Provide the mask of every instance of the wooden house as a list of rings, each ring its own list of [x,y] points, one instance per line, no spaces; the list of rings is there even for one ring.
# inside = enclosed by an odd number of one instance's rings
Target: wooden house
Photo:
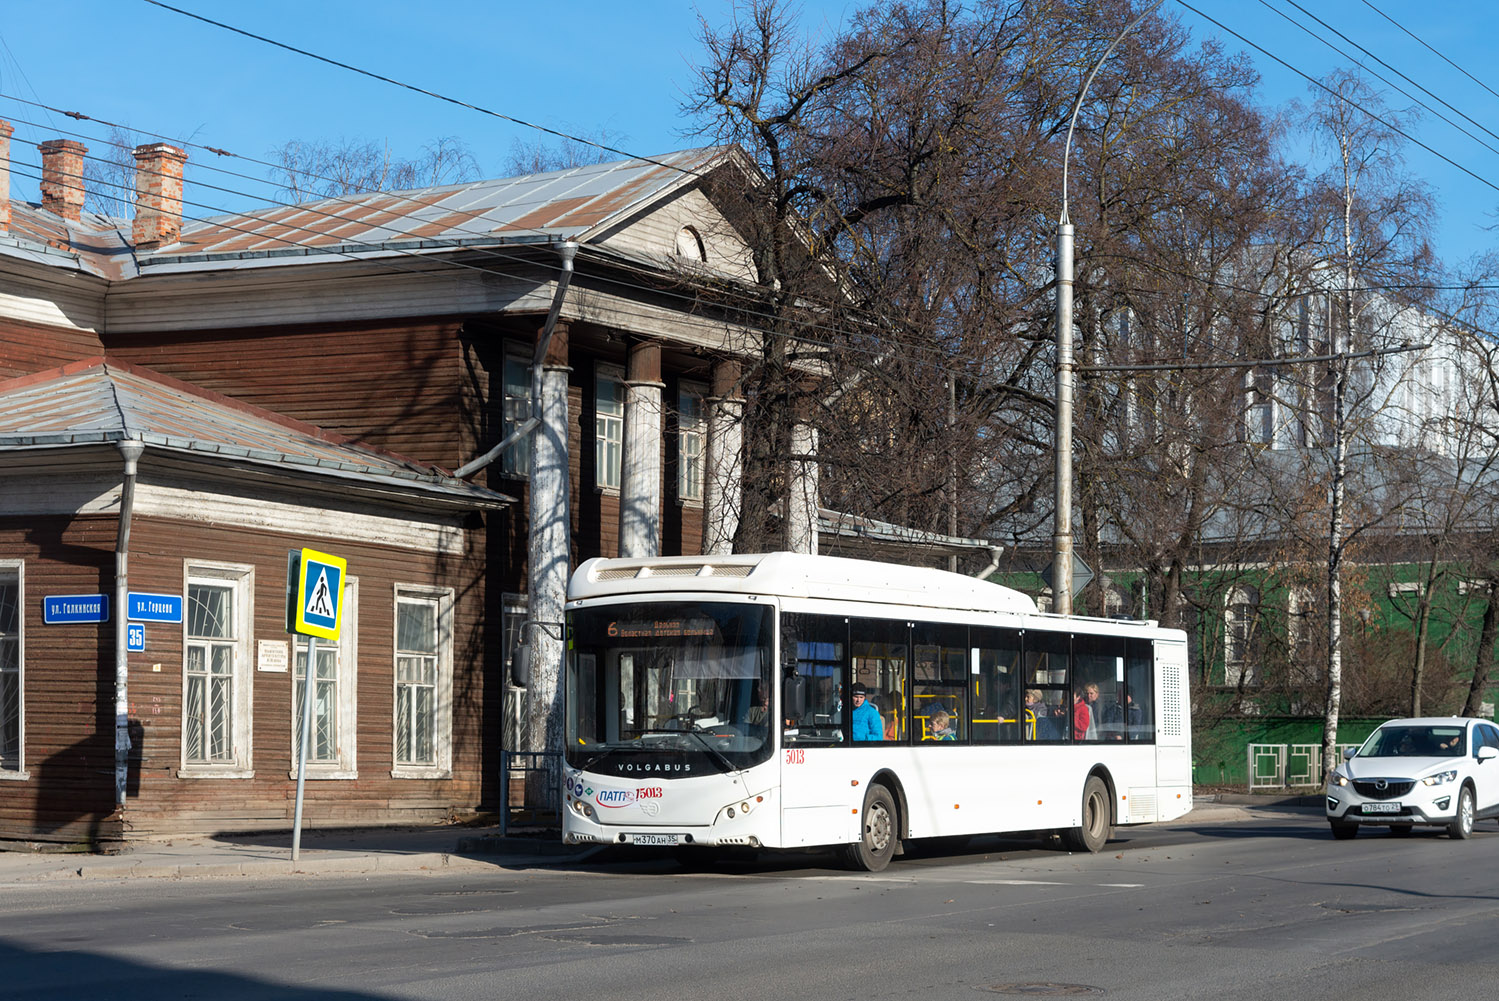
[[[162,143],[139,147],[136,214],[130,222],[83,212],[81,144],[44,142],[41,204],[15,201],[0,181],[0,386],[0,456],[8,485],[0,504],[0,837],[103,842],[147,833],[288,828],[298,660],[281,609],[287,550],[305,546],[347,556],[354,638],[340,644],[334,685],[318,695],[318,781],[311,782],[305,823],[320,826],[425,821],[503,805],[502,749],[554,750],[561,609],[568,569],[589,556],[726,551],[737,519],[739,362],[758,351],[760,333],[721,303],[753,276],[747,242],[733,216],[755,171],[736,149],[704,149],[510,179],[356,196],[194,220],[182,218],[182,150]],[[184,622],[129,620],[47,622],[50,597],[113,594],[128,572],[128,590],[180,599]],[[541,669],[523,694],[508,684],[506,666],[516,641],[532,643]],[[0,123],[0,169],[9,162],[10,128]]]

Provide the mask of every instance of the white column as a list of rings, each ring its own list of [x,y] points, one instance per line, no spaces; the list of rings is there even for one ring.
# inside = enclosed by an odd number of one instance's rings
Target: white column
[[[659,556],[662,494],[662,441],[663,423],[662,398],[664,386],[660,371],[660,347],[658,343],[643,341],[631,345],[627,370],[620,498],[620,556],[640,558]]]
[[[790,552],[816,554],[818,550],[817,513],[819,506],[817,451],[817,432],[808,424],[799,420],[792,428],[791,451],[787,481],[788,485],[784,517],[785,549]]]
[[[570,566],[570,489],[568,443],[568,378],[570,370],[566,365],[566,339],[554,336],[553,348],[542,377],[542,423],[532,437],[528,555],[528,626],[524,639],[532,647],[530,684],[526,709],[524,751],[560,750],[562,746],[560,679],[564,651],[561,626]]]
[[[712,393],[707,400],[707,437],[704,466],[703,503],[704,507],[702,553],[708,555],[725,555],[733,552],[733,540],[738,528],[742,511],[743,431],[744,402],[739,386],[740,368],[738,362],[726,361],[714,365]]]

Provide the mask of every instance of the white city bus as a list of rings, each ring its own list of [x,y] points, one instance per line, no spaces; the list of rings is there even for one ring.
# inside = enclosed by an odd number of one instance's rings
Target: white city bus
[[[909,840],[1008,832],[1057,832],[1072,850],[1099,851],[1117,825],[1169,820],[1192,808],[1186,635],[1145,622],[1041,614],[1031,599],[1009,588],[943,571],[837,558],[773,552],[761,555],[588,560],[573,574],[568,594],[563,838],[569,843],[769,848],[838,846],[852,867],[879,871]]]

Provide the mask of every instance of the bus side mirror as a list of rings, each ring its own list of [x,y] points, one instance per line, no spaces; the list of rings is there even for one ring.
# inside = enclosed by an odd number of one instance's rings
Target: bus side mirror
[[[783,683],[783,715],[787,718],[800,719],[806,712],[806,678],[798,674],[786,678]]]
[[[514,686],[524,688],[529,687],[531,676],[531,646],[525,643],[523,634],[514,651],[511,673]]]

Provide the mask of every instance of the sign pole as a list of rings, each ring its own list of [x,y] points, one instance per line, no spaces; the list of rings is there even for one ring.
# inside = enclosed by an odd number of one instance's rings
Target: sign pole
[[[299,746],[299,760],[295,804],[292,849],[292,862],[299,861],[299,854],[305,780],[313,710],[316,669],[316,636],[309,636],[306,668],[304,672],[304,685],[303,716]]]

